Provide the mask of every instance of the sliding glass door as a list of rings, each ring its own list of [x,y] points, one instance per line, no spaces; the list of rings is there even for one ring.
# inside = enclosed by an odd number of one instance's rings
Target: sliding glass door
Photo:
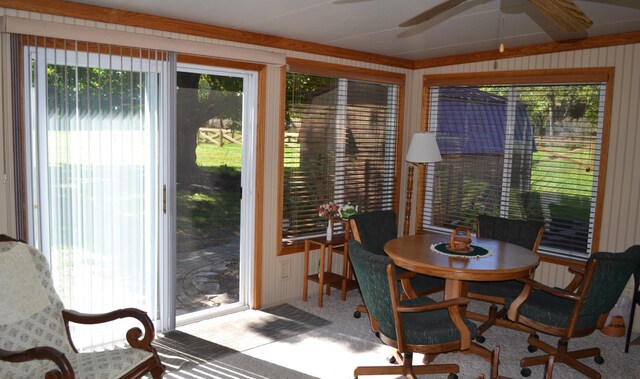
[[[135,307],[145,310],[153,320],[158,320],[159,283],[158,272],[159,219],[162,215],[160,192],[159,138],[163,120],[159,109],[162,102],[161,77],[166,65],[167,54],[161,52],[30,37],[23,37],[23,81],[25,100],[26,144],[28,171],[29,240],[48,256],[57,290],[67,307],[87,313],[100,313],[120,308]],[[78,333],[77,346],[86,347],[122,338],[124,329],[116,327],[89,333]]]
[[[253,223],[249,213],[253,208],[251,175],[253,164],[250,160],[255,132],[255,73],[178,62],[176,105],[176,156],[176,297],[175,309],[178,325],[216,314],[247,306],[251,259],[249,252],[254,250],[250,245]]]
[[[49,260],[56,288],[68,308],[88,313],[100,313],[131,306],[144,310],[155,323],[158,332],[175,328],[177,315],[181,324],[246,306],[250,299],[253,241],[257,73],[184,64],[177,65],[173,55],[165,52],[25,36],[21,36],[25,135],[26,188],[29,242],[41,249]],[[129,324],[90,331],[77,330],[77,347],[90,347],[122,339]]]

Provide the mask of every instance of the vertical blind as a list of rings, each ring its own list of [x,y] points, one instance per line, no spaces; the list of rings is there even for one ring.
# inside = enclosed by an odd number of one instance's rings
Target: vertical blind
[[[430,103],[428,107],[429,129],[436,132],[443,161],[436,164],[427,179],[427,190],[432,191],[429,206],[425,206],[423,229],[449,229],[459,226],[474,227],[477,215],[486,214],[508,218],[540,220],[546,224],[540,251],[583,257],[589,252],[593,227],[599,169],[605,85],[601,83],[577,83],[572,84],[459,86],[436,86],[430,88]]]
[[[30,239],[48,256],[56,288],[66,306],[86,313],[99,313],[132,306],[145,310],[153,320],[157,317],[158,284],[157,271],[158,242],[157,219],[159,214],[158,183],[158,149],[160,117],[160,76],[166,57],[165,52],[28,36],[21,36],[28,172],[30,218]],[[87,347],[123,338],[125,325],[115,325],[88,333],[79,332],[76,347]]]
[[[333,201],[340,205],[350,203],[358,206],[360,211],[391,209],[393,201],[397,135],[398,85],[288,72],[286,95],[286,124],[284,140],[284,165],[283,240],[292,240],[319,234],[326,228],[326,220],[319,218],[316,210],[319,205]]]

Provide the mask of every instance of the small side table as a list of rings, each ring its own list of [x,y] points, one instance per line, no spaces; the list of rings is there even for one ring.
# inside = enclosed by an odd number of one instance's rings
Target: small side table
[[[318,295],[318,306],[323,307],[323,296],[325,292],[329,296],[332,288],[341,289],[342,301],[346,300],[346,295],[347,291],[357,288],[357,284],[353,277],[353,272],[348,259],[348,247],[347,243],[350,236],[350,232],[348,222],[343,222],[345,225],[345,235],[334,236],[330,242],[324,237],[318,237],[305,240],[304,263],[303,301],[307,301],[308,293],[308,282],[312,281],[319,284]],[[318,270],[317,274],[309,274],[309,259],[310,251],[317,248],[320,252]],[[342,273],[338,274],[331,271],[332,263],[332,258],[334,253],[343,255],[343,262]]]

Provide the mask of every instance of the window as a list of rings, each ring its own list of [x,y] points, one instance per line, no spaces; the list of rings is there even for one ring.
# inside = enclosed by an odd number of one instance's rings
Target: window
[[[427,85],[428,100],[427,113],[429,130],[437,132],[437,140],[444,161],[431,166],[427,178],[427,199],[422,216],[422,230],[448,230],[458,226],[474,227],[478,213],[517,219],[535,219],[545,222],[545,231],[539,251],[569,257],[585,258],[594,246],[598,197],[602,196],[600,168],[604,127],[606,81],[608,77],[546,76],[542,79],[533,74],[521,82],[516,78],[508,84],[503,77],[498,84],[491,83],[490,77],[480,83],[448,85],[446,80],[436,85]]]
[[[396,208],[397,200],[396,174],[398,165],[398,96],[400,85],[396,83],[388,83],[388,78],[382,78],[379,82],[327,75],[316,75],[305,72],[288,72],[287,76],[284,145],[283,221],[282,236],[285,243],[294,244],[296,240],[320,234],[326,229],[326,220],[318,217],[316,209],[320,204],[334,201],[339,204],[351,203],[358,206],[360,211],[369,211]]]

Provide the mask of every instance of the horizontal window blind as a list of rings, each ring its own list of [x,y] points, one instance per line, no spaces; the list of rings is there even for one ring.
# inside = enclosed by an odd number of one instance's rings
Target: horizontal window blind
[[[284,138],[284,164],[283,239],[292,240],[319,234],[325,230],[327,221],[318,217],[317,207],[321,204],[333,201],[341,205],[349,202],[358,206],[360,211],[368,211],[391,208],[393,200],[397,133],[397,85],[359,81],[348,79],[288,72],[286,95],[286,128]]]
[[[601,83],[578,83],[574,84],[459,86],[430,87],[429,130],[437,132],[437,140],[443,159],[429,171],[427,189],[431,191],[430,206],[425,206],[423,229],[438,228],[451,229],[457,226],[473,227],[478,214],[487,214],[515,219],[532,219],[544,221],[545,231],[540,250],[564,255],[585,256],[590,248],[597,192],[605,85]]]

